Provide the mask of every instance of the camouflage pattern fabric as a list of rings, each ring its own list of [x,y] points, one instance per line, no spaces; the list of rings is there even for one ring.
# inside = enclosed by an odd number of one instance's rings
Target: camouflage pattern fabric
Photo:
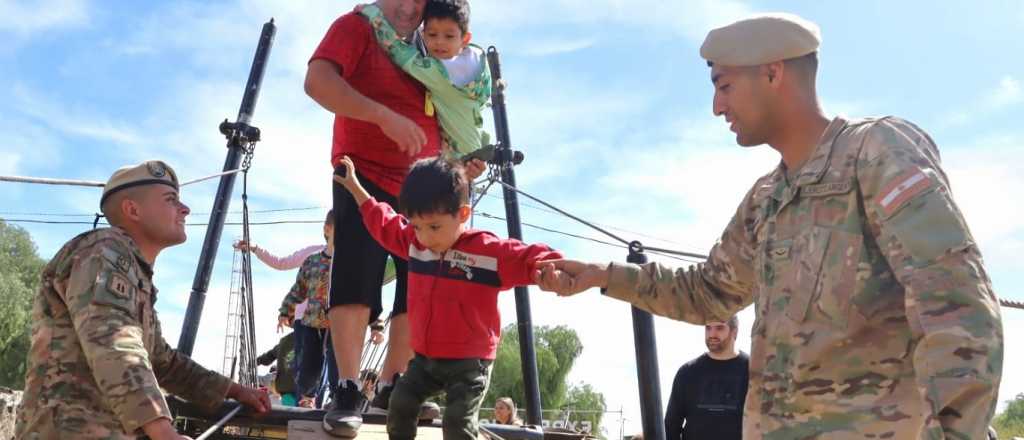
[[[489,135],[481,130],[483,123],[481,111],[491,97],[492,81],[483,51],[479,46],[471,44],[464,50],[480,51],[482,63],[481,70],[476,79],[462,87],[456,86],[451,82],[447,69],[438,59],[424,54],[414,45],[407,42],[401,38],[383,16],[377,5],[364,5],[359,12],[368,19],[374,30],[377,42],[388,55],[392,62],[427,88],[430,105],[435,108],[444,137],[450,148],[445,154],[458,158],[489,143]]]
[[[289,292],[285,296],[279,309],[279,316],[293,318],[297,304],[308,300],[306,309],[301,319],[303,324],[309,327],[324,329],[328,328],[327,314],[328,306],[328,287],[330,279],[330,271],[332,258],[322,251],[306,257],[300,268],[295,282]]]
[[[34,300],[31,346],[27,365],[25,394],[18,412],[16,439],[130,439],[142,434],[141,427],[148,422],[171,416],[161,388],[212,410],[222,402],[231,383],[229,379],[206,369],[170,347],[163,337],[154,306],[157,290],[152,283],[153,272],[130,237],[120,228],[104,228],[90,231],[76,237],[63,247],[44,269],[38,295]]]
[[[632,303],[653,313],[698,324],[726,319],[752,302],[755,306],[750,363],[750,389],[745,406],[744,439],[983,439],[996,406],[1003,361],[1003,335],[999,307],[977,247],[951,195],[949,183],[940,166],[938,149],[928,135],[908,121],[890,117],[853,121],[836,118],[830,123],[815,151],[800,169],[788,172],[783,164],[755,183],[705,262],[686,269],[672,269],[653,262],[642,266],[611,263],[607,295]]]
[[[326,330],[330,326],[326,315],[329,308],[328,298],[331,262],[332,257],[321,251],[306,258],[300,268],[294,284],[283,300],[279,312],[279,317],[288,317],[294,320],[295,310],[298,304],[308,299],[307,306],[301,320],[307,326]],[[393,258],[388,256],[382,286],[396,280],[397,272]]]

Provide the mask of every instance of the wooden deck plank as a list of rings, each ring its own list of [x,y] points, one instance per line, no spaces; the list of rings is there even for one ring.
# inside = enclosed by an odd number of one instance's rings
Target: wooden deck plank
[[[326,433],[322,428],[322,422],[305,420],[293,420],[288,422],[288,440],[338,440],[338,437],[333,437]],[[354,440],[388,440],[388,435],[386,429],[386,425],[374,424],[364,424],[360,429],[359,434]],[[443,440],[442,430],[440,427],[430,426],[419,426],[417,434],[417,440]]]

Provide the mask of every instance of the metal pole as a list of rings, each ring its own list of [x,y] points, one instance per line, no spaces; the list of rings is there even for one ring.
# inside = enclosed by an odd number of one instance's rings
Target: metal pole
[[[541,425],[542,419],[540,390],[535,352],[530,302],[527,287],[515,287],[515,293],[519,342],[526,401],[527,423],[531,425]],[[516,184],[513,163],[517,157],[511,146],[499,54],[494,46],[488,48],[487,56],[493,82],[492,105],[497,141],[496,158],[501,165],[500,180],[514,188]],[[522,231],[516,192],[504,187],[503,192],[509,237],[522,240]]]
[[[177,349],[188,356],[192,353],[206,295],[234,185],[236,172],[221,177],[201,252]],[[249,126],[256,104],[276,30],[274,19],[264,24],[236,121],[232,124],[226,122],[221,125],[221,130],[228,138],[228,152],[222,171],[238,170],[247,143],[258,140],[258,130]]]
[[[202,433],[196,440],[204,440],[208,438],[224,427],[225,424],[229,421],[242,409],[242,405],[239,402],[239,405],[218,421],[212,426]]]
[[[652,315],[634,306],[632,312],[635,352],[639,386],[639,394],[644,440],[665,440],[664,422],[661,403],[660,383],[655,332]],[[627,262],[637,264],[647,263],[647,256],[643,252],[643,247],[639,242],[635,241],[630,244]]]

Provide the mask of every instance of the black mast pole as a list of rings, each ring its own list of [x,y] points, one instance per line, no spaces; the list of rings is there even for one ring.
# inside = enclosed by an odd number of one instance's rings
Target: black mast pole
[[[188,355],[192,353],[206,295],[234,185],[236,172],[221,177],[201,252],[177,349]],[[258,97],[276,30],[274,19],[264,24],[236,121],[232,124],[226,120],[220,125],[220,130],[227,138],[228,153],[223,168],[225,172],[237,169],[250,144],[259,140],[259,130],[250,124]]]
[[[518,333],[526,402],[527,423],[531,425],[542,425],[540,390],[536,360],[530,303],[527,287],[515,287]],[[513,165],[522,161],[523,157],[521,153],[513,150],[511,146],[499,55],[497,49],[491,45],[486,52],[493,82],[493,90],[491,98],[497,142],[494,161],[500,165],[500,180],[514,188],[516,184]],[[522,232],[517,193],[504,186],[503,189],[509,238],[522,240]]]
[[[643,433],[644,440],[665,440],[665,429],[661,403],[660,382],[655,332],[652,314],[633,306],[632,311],[636,365],[638,377],[640,404]],[[629,244],[629,254],[626,262],[637,264],[644,264],[648,261],[641,242],[634,241]]]

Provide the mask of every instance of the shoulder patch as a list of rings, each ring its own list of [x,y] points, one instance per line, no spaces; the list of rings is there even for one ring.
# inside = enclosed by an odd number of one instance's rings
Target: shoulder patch
[[[132,285],[124,274],[115,272],[111,272],[109,276],[106,288],[108,292],[117,297],[123,299],[129,299],[132,297],[131,293]]]
[[[933,185],[932,179],[922,170],[918,168],[915,168],[897,176],[884,184],[877,198],[877,202],[881,210],[885,217],[890,217],[902,206],[907,202]]]
[[[106,259],[118,270],[124,273],[128,273],[132,265],[132,262],[128,255],[127,255],[120,250],[106,244],[102,249],[102,253],[105,259]]]

